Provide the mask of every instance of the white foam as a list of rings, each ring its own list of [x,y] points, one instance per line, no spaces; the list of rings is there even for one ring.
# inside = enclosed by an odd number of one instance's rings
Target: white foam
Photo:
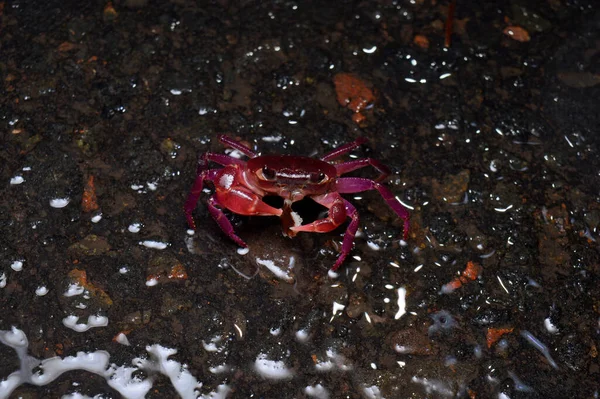
[[[147,240],[139,242],[139,244],[144,246],[148,248],[159,249],[157,250],[162,250],[168,247],[168,243],[152,240]]]
[[[141,229],[141,223],[133,223],[128,226],[128,231],[132,233],[138,233]]]
[[[380,246],[374,242],[370,241],[367,241],[367,246],[368,244],[369,248],[375,251],[379,251],[380,250]]]
[[[87,323],[78,323],[80,317],[73,315],[65,317],[62,321],[65,326],[77,332],[84,332],[92,328],[99,327],[103,327],[108,325],[108,318],[104,316],[90,315],[88,318]]]
[[[71,283],[67,289],[67,290],[63,295],[66,297],[70,297],[80,295],[84,292],[85,288],[77,283]]]
[[[293,373],[288,369],[283,361],[275,361],[267,359],[267,355],[260,353],[255,362],[254,367],[255,371],[260,375],[265,378],[275,380],[289,379],[293,377]]]
[[[66,197],[62,198],[55,198],[50,200],[50,206],[58,209],[66,207],[70,202],[70,199]]]
[[[124,333],[120,333],[116,336],[115,340],[116,342],[126,346],[130,346],[131,345],[127,337]]]
[[[12,263],[10,267],[11,267],[12,270],[17,271],[21,271],[23,268],[23,261],[17,260]]]
[[[293,282],[294,280],[292,276],[290,276],[289,272],[281,269],[271,260],[264,260],[256,257],[256,262],[260,265],[264,266],[268,269],[278,278],[287,282]],[[293,257],[290,257],[290,266],[293,267]]]
[[[552,334],[557,334],[559,330],[552,322],[549,317],[545,319],[544,320],[544,325],[547,331]]]
[[[397,302],[399,309],[395,316],[396,321],[397,320],[405,314],[406,314],[406,288],[402,287],[397,289],[398,296],[398,300]]]
[[[149,287],[155,286],[159,283],[158,282],[157,278],[151,278],[147,280],[145,284]]]
[[[368,386],[363,386],[363,394],[364,392],[366,398],[371,399],[381,399],[385,398],[381,395],[380,389],[377,386],[373,385],[374,386],[366,387]]]
[[[329,399],[329,392],[320,384],[316,384],[318,385],[310,386],[306,386],[304,390],[305,394],[311,397],[314,397],[318,399]]]
[[[303,329],[296,331],[295,336],[297,341],[303,343],[307,342],[309,337],[309,333],[307,330]]]
[[[13,185],[19,185],[23,183],[25,181],[23,177],[19,175],[16,175],[10,179],[10,184]]]
[[[132,362],[134,367],[109,365],[109,353],[102,350],[91,352],[78,352],[76,356],[71,356],[63,358],[55,357],[41,361],[28,355],[28,339],[22,331],[14,327],[9,331],[0,331],[0,342],[13,348],[19,357],[21,368],[10,375],[0,382],[0,398],[8,398],[17,387],[25,383],[40,386],[48,384],[66,372],[74,370],[84,370],[98,375],[106,379],[107,384],[128,399],[144,399],[152,387],[158,373],[168,377],[176,391],[182,399],[226,399],[230,389],[226,384],[219,385],[216,390],[202,396],[199,391],[203,384],[190,374],[186,366],[167,358],[178,352],[173,349],[165,348],[159,345],[146,346],[150,358],[135,358]],[[141,369],[149,376],[144,379],[140,375]],[[76,398],[82,398],[75,393],[70,396]],[[39,372],[34,373],[35,368],[39,368]]]

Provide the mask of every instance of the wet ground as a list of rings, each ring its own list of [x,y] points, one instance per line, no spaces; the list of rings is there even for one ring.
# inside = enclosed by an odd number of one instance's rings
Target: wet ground
[[[185,397],[278,398],[447,398],[598,397],[600,388],[599,345],[600,112],[600,14],[595,0],[563,0],[491,2],[457,1],[451,36],[445,34],[451,3],[434,1],[300,2],[216,2],[124,0],[111,2],[0,1],[0,53],[2,145],[0,149],[0,348],[0,397],[47,398]],[[403,225],[376,191],[344,195],[360,213],[360,226],[352,252],[336,275],[328,272],[336,260],[345,227],[323,234],[300,233],[294,240],[282,236],[278,218],[227,215],[240,237],[250,245],[247,254],[221,232],[207,210],[207,189],[194,213],[198,231],[189,233],[182,208],[195,177],[198,156],[207,151],[237,155],[216,139],[223,133],[262,153],[320,156],[361,136],[370,140],[341,160],[373,157],[393,170],[386,184],[411,213],[409,238],[402,242]],[[323,215],[323,209],[308,200],[294,208],[307,222]],[[349,174],[374,179],[378,171],[367,167]]]

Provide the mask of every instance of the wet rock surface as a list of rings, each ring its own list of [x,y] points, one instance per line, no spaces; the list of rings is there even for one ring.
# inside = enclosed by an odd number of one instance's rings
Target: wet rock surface
[[[457,2],[452,36],[444,37],[449,3],[429,1],[205,3],[181,0],[174,2],[120,1],[102,3],[42,1],[0,3],[0,75],[2,79],[0,173],[0,397],[144,397],[385,398],[424,397],[592,397],[599,396],[600,223],[599,54],[600,10],[595,1]],[[359,210],[360,225],[353,249],[336,275],[329,273],[340,250],[344,226],[328,233],[284,237],[278,218],[225,214],[249,248],[243,251],[224,234],[208,213],[209,184],[195,209],[196,233],[189,233],[182,208],[196,175],[198,155],[208,151],[241,156],[220,144],[216,136],[226,133],[261,153],[319,156],[363,136],[369,141],[343,159],[375,158],[393,170],[385,184],[410,209],[411,227],[407,242],[401,241],[403,225],[375,190],[343,196]],[[294,209],[307,222],[324,216],[325,209],[307,200]],[[349,174],[374,179],[378,171],[366,167]],[[41,375],[24,376],[28,365]],[[45,382],[58,369],[65,374]]]

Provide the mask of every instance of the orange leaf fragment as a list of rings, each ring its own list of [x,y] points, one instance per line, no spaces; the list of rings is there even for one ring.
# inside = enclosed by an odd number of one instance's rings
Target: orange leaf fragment
[[[472,261],[468,261],[465,269],[462,273],[462,276],[472,281],[476,279],[480,274],[482,270],[482,267],[478,264]]]
[[[375,98],[374,94],[366,85],[363,81],[354,75],[349,73],[338,73],[334,78],[334,82],[338,101],[341,105],[346,107],[358,113],[374,102]]]
[[[109,295],[101,289],[96,287],[92,283],[87,280],[87,275],[86,271],[78,269],[73,269],[68,273],[68,277],[75,283],[79,285],[88,291],[91,296],[95,297],[106,306],[112,306],[113,302]]]
[[[184,280],[188,278],[187,272],[182,264],[179,263],[172,267],[168,276],[169,279],[173,279]]]
[[[486,335],[486,337],[487,347],[490,348],[496,342],[504,335],[508,333],[510,333],[515,329],[513,328],[488,328]]]
[[[423,49],[428,49],[430,45],[429,41],[427,37],[423,35],[415,35],[414,40],[413,38],[413,43],[419,47]]]
[[[97,203],[97,199],[95,189],[94,181],[94,177],[92,174],[88,179],[86,186],[85,186],[82,198],[82,210],[85,212],[90,212],[98,209],[99,207]]]
[[[528,32],[523,28],[519,26],[507,26],[503,31],[504,34],[519,42],[526,42],[530,41],[530,36]]]

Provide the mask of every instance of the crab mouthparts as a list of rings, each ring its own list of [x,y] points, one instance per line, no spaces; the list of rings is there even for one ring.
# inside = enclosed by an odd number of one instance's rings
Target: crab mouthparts
[[[292,227],[296,227],[302,225],[302,219],[298,213],[292,210],[291,206],[293,202],[289,200],[285,200],[282,210],[282,213],[280,217],[282,222],[283,234],[289,237],[294,237],[298,232],[291,230]]]

